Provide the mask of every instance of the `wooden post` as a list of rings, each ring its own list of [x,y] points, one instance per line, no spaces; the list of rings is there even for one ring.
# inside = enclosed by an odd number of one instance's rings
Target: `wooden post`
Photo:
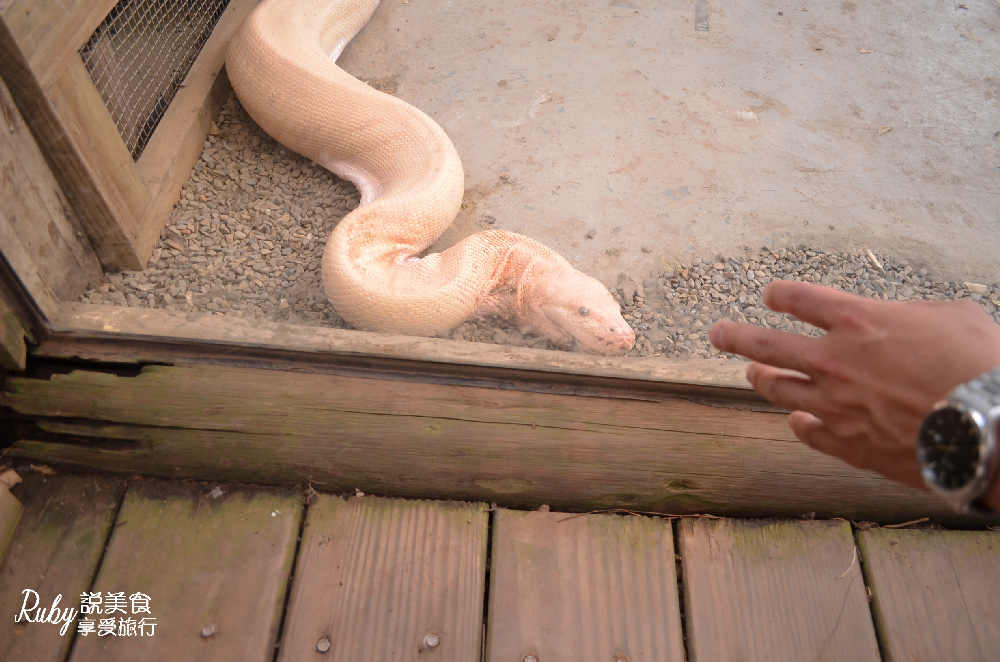
[[[20,112],[28,122],[48,162],[74,210],[78,215],[104,267],[109,270],[142,268],[142,263],[132,244],[138,236],[138,220],[149,202],[148,193],[138,177],[133,163],[79,56],[69,58],[65,69],[49,89],[44,89],[21,49],[24,37],[13,34],[6,18],[9,13],[25,10],[19,4],[10,6],[0,19],[0,69]]]
[[[28,126],[5,85],[0,81],[0,163],[0,168],[5,174],[0,183],[0,251],[38,307],[47,316],[55,316],[59,300],[75,299],[90,285],[96,285],[104,278],[97,258],[70,203],[52,173]]]
[[[27,120],[43,154],[106,271],[143,268],[191,170],[198,158],[212,121],[229,95],[228,81],[222,73],[226,45],[230,37],[255,4],[254,0],[232,0],[183,82],[138,162],[134,161],[78,53],[114,5],[115,0],[13,0],[0,10],[0,70],[20,112]]]

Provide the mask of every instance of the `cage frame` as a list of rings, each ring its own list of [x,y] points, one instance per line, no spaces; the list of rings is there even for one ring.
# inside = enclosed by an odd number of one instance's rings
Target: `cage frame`
[[[252,0],[231,0],[199,54],[138,159],[133,160],[79,53],[118,0],[10,0],[0,3],[0,68],[13,100],[30,127],[46,159],[73,208],[105,272],[144,268],[185,182],[199,157],[209,129],[231,89],[223,72],[226,47],[231,36],[256,3]]]
[[[237,319],[210,314],[82,304],[78,296],[106,270],[143,267],[230,88],[222,67],[226,42],[255,3],[251,0],[232,0],[137,163],[127,151],[77,52],[115,0],[0,0],[0,237],[0,409],[18,441],[6,456],[76,469],[266,483],[316,483],[331,491],[356,489],[399,496],[478,500],[516,507],[556,506],[574,510],[613,508],[664,512],[775,517],[802,515],[893,521],[929,516],[940,521],[972,522],[930,497],[839,462],[796,443],[785,422],[786,414],[752,392],[740,364],[722,360],[621,359],[512,347],[489,347],[447,339],[419,338]],[[278,417],[300,390],[299,378],[344,393],[363,392],[366,411],[320,410],[309,425],[285,418],[285,434],[296,446],[266,432],[260,421]],[[182,401],[193,403],[175,411],[183,425],[148,417],[137,407],[114,408],[115,401],[135,399],[163,414]],[[368,459],[381,473],[362,475],[337,463],[339,455]],[[399,392],[404,385],[427,412],[403,411]],[[249,404],[233,384],[258,385],[266,395]],[[591,406],[601,409],[603,420],[580,419]],[[249,406],[274,415],[243,419]],[[361,417],[361,432],[337,428]],[[82,409],[69,412],[68,386]],[[372,452],[371,435],[386,435]],[[157,380],[166,380],[172,390],[157,390]]]

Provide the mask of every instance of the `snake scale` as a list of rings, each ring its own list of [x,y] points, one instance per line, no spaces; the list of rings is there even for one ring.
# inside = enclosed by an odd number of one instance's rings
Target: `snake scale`
[[[474,315],[501,315],[525,331],[545,337],[560,346],[573,346],[597,354],[622,355],[632,347],[635,334],[622,317],[617,302],[600,282],[573,268],[563,257],[529,237],[500,229],[475,233],[442,252],[420,256],[446,229],[459,211],[464,191],[464,175],[459,155],[445,132],[425,113],[397,98],[378,91],[342,70],[335,62],[348,42],[360,31],[375,10],[379,0],[263,0],[236,32],[227,52],[226,69],[235,92],[250,116],[274,139],[356,185],[361,195],[360,205],[337,224],[326,243],[322,264],[324,289],[335,311],[356,329],[431,337],[448,331]]]

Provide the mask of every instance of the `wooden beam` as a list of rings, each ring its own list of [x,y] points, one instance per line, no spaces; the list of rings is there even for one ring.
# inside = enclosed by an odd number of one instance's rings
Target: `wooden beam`
[[[133,161],[78,52],[115,3],[111,0],[47,0],[41,3],[16,0],[0,13],[0,64],[22,112],[30,119],[32,128],[104,266],[109,271],[144,267],[182,187],[198,158],[210,126],[230,92],[228,80],[222,73],[226,47],[233,33],[256,3],[252,0],[232,0],[170,104],[138,163]]]
[[[873,529],[859,533],[859,544],[872,597],[875,621],[887,660],[992,660],[1000,648],[1000,633],[995,620],[1000,612],[1000,533],[993,531],[958,531]]]
[[[41,308],[53,315],[59,299],[75,299],[90,285],[96,285],[104,278],[99,262],[78,220],[44,158],[5,84],[0,81],[0,168],[4,175],[0,180],[0,245],[3,255]]]
[[[99,621],[108,615],[93,615],[94,632],[76,637],[71,662],[93,661],[106,662],[163,659],[190,660],[252,660],[272,662],[303,509],[301,497],[293,491],[246,486],[149,481],[134,481],[125,497],[92,590],[106,596],[111,592],[124,592],[124,611],[112,616],[116,634],[123,618],[136,621],[137,634],[130,636],[99,636]],[[148,612],[136,611],[131,596],[138,592],[148,597]],[[153,630],[140,621],[150,617]]]
[[[846,522],[775,522],[685,519],[680,522],[678,533],[682,562],[686,623],[691,662],[723,660],[828,660],[877,661],[881,659],[866,597],[865,587],[850,525]]]
[[[961,520],[934,498],[846,465],[794,441],[782,414],[731,407],[720,401],[695,402],[683,395],[645,393],[632,400],[625,390],[589,397],[503,388],[442,383],[432,378],[400,380],[384,374],[371,377],[206,365],[147,366],[134,376],[84,370],[45,378],[15,378],[0,399],[22,421],[12,456],[112,471],[285,484],[314,480],[333,490],[360,488],[369,493],[479,500],[517,506],[548,504],[561,509],[585,510],[616,507],[663,512],[779,516],[814,512],[819,516],[894,521],[922,516]]]
[[[572,352],[559,352],[443,339],[393,335],[194,313],[65,302],[51,321],[49,339],[35,351],[36,356],[62,359],[72,357],[112,362],[225,363],[299,370],[346,369],[353,365],[368,370],[387,370],[396,376],[437,369],[436,375],[460,372],[466,380],[517,381],[544,376],[569,392],[579,392],[595,382],[629,389],[631,398],[651,387],[697,396],[707,390],[707,397],[716,397],[720,388],[730,403],[743,396],[749,399],[749,407],[776,411],[753,393],[745,377],[746,362],[719,360],[619,359]]]
[[[43,88],[6,22],[0,20],[0,70],[18,108],[28,123],[43,153],[106,270],[137,269],[143,267],[133,247],[138,235],[138,223],[149,201],[149,195],[128,152],[80,57],[71,57],[50,87]]]
[[[484,504],[414,502],[370,497],[344,499],[319,495],[309,508],[278,658],[282,662],[326,658],[339,662],[362,660],[439,660],[443,662],[478,660],[481,648],[488,516]]]
[[[139,256],[136,247],[140,235],[141,221],[150,202],[150,195],[127,148],[82,59],[76,57],[69,60],[66,67],[47,92],[58,125],[66,132],[80,166],[86,171],[83,179],[75,179],[80,168],[61,170],[63,188],[67,191],[79,191],[88,186],[94,186],[107,207],[108,215],[80,215],[105,270],[137,269],[145,267],[145,259]]]
[[[538,660],[608,660],[681,662],[685,659],[677,585],[673,537],[670,523],[661,519],[602,515],[571,516],[564,513],[519,512],[500,509],[494,518],[488,634],[485,660],[521,660],[531,656]]]
[[[5,9],[0,10],[0,20],[6,24],[15,41],[19,44],[28,65],[42,88],[46,88],[56,80],[71,59],[75,57],[118,0],[11,0]]]

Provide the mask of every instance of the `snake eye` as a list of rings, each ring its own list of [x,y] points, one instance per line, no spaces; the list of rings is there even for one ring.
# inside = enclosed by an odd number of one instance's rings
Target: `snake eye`
[[[580,307],[578,313],[582,316],[586,316],[589,314],[589,310],[585,307]]]

